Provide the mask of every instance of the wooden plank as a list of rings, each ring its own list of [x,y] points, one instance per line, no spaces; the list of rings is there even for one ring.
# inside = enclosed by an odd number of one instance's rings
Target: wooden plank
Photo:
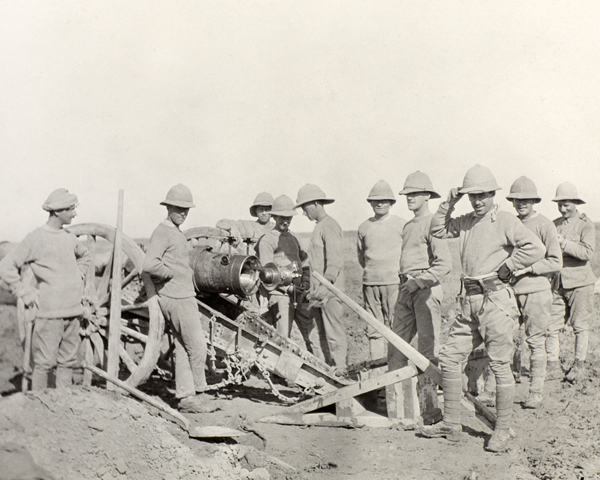
[[[123,211],[123,200],[124,194],[123,190],[119,190],[118,211],[113,254],[111,291],[108,342],[107,365],[107,374],[118,379],[119,363],[120,356],[119,352],[121,329],[121,287],[122,257],[121,253],[122,249]],[[107,385],[107,390],[115,390],[115,386],[111,381]]]
[[[313,271],[312,275],[318,281],[362,318],[366,322],[377,331],[390,343],[395,347],[416,365],[421,371],[432,379],[437,384],[441,384],[442,371],[408,343],[406,342],[352,299],[317,272]],[[463,392],[466,394],[461,400],[461,404],[469,410],[475,409],[477,418],[486,426],[493,429],[495,424],[495,416],[488,408],[467,392]]]
[[[353,397],[336,402],[336,416],[339,418],[353,418],[360,414],[366,410],[364,406],[360,402],[357,398]]]
[[[417,384],[417,377],[412,377],[401,382],[386,386],[386,405],[389,418],[413,420],[416,421],[420,415],[419,401],[416,388]]]
[[[378,377],[354,383],[323,395],[315,397],[284,409],[287,414],[296,413],[306,413],[368,392],[406,379],[415,376],[418,372],[416,366],[408,366],[401,369],[390,371]]]

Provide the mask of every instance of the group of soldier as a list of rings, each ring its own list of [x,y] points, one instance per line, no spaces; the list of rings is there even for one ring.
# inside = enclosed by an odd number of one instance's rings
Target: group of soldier
[[[395,333],[409,343],[418,333],[418,350],[441,368],[444,403],[443,420],[437,418],[436,389],[420,386],[431,397],[425,404],[433,407],[422,420],[434,424],[421,427],[421,433],[427,437],[444,437],[455,442],[461,434],[460,401],[462,393],[462,370],[470,353],[481,344],[485,346],[491,370],[483,397],[495,401],[497,416],[494,432],[485,448],[491,451],[506,451],[515,435],[511,427],[515,385],[511,366],[514,350],[514,331],[521,321],[524,326],[527,344],[531,350],[529,396],[522,406],[535,409],[541,407],[545,380],[558,378],[577,383],[585,378],[589,325],[592,315],[595,278],[590,264],[595,244],[595,225],[577,208],[583,202],[572,183],[559,184],[554,199],[561,215],[553,222],[536,212],[533,206],[541,201],[533,181],[523,176],[514,181],[506,198],[513,203],[517,216],[500,210],[493,199],[500,188],[491,171],[484,166],[476,165],[467,171],[461,187],[452,189],[433,215],[429,211],[428,200],[439,197],[428,176],[418,171],[409,175],[401,192],[414,216],[398,233],[398,226],[404,222],[387,214],[396,199],[386,182],[376,183],[368,198],[376,215],[360,226],[358,234],[359,261],[364,268],[364,297],[366,306],[376,316],[390,325]],[[461,264],[460,311],[438,353],[442,291],[440,281],[450,270],[450,255],[444,239],[458,238]],[[572,325],[575,335],[574,362],[565,377],[559,359],[559,333],[566,322]],[[384,253],[391,265],[396,265],[398,251],[392,251],[393,245],[400,245],[399,290],[391,276],[374,281],[377,277],[370,267],[380,264]],[[407,365],[407,358],[391,345],[387,355],[390,370]],[[452,216],[456,204],[466,193],[474,211],[457,217]],[[376,253],[372,259],[368,250],[373,246]],[[389,235],[397,234],[396,242],[390,242]],[[370,335],[372,345],[378,341]]]
[[[584,202],[570,183],[559,184],[555,198],[561,216],[552,222],[533,209],[540,199],[533,181],[523,176],[514,182],[506,198],[512,202],[518,216],[500,210],[494,200],[499,187],[490,169],[478,164],[467,171],[461,188],[453,188],[434,214],[430,211],[429,200],[440,198],[427,175],[418,171],[409,175],[401,192],[414,216],[409,222],[389,213],[397,198],[389,184],[381,179],[366,196],[375,214],[358,227],[357,256],[363,271],[363,296],[366,309],[408,343],[418,336],[418,350],[432,362],[441,366],[444,402],[443,417],[437,406],[437,387],[421,380],[420,390],[428,396],[429,411],[423,412],[422,435],[457,440],[461,433],[460,400],[462,393],[462,368],[472,350],[484,343],[489,359],[490,376],[482,397],[495,402],[497,417],[495,429],[486,449],[505,452],[515,434],[511,427],[515,384],[511,369],[515,327],[522,321],[531,355],[529,395],[523,406],[536,409],[542,404],[544,381],[564,377],[559,358],[558,334],[567,321],[575,332],[574,362],[564,379],[574,383],[586,378],[586,358],[595,279],[590,264],[595,244],[595,224],[577,209]],[[300,189],[295,202],[285,194],[276,198],[261,192],[249,209],[254,220],[222,220],[216,225],[232,236],[259,239],[252,249],[263,265],[272,263],[282,268],[294,266],[298,272],[292,284],[260,290],[254,300],[266,320],[283,335],[290,337],[293,324],[297,325],[308,350],[340,372],[345,369],[348,346],[343,305],[325,286],[310,279],[315,271],[336,287],[344,289],[343,233],[340,226],[325,210],[333,201],[317,186],[309,183]],[[36,316],[31,343],[33,364],[32,390],[47,388],[49,372],[56,367],[56,387],[69,386],[77,359],[84,278],[90,261],[89,253],[76,237],[63,229],[76,215],[77,197],[62,188],[52,192],[42,207],[49,213],[46,224],[32,232],[0,262],[0,277]],[[207,347],[197,308],[189,258],[190,246],[180,228],[194,204],[191,190],[180,183],[169,190],[163,202],[168,214],[151,236],[143,266],[156,285],[159,304],[174,337],[176,395],[181,411],[208,412],[215,410],[207,389],[205,374]],[[451,270],[451,254],[445,239],[458,238],[461,265],[460,312],[451,327],[447,341],[439,347],[443,290],[440,282]],[[367,330],[371,359],[387,358],[390,371],[408,365],[408,359],[371,328]],[[307,249],[290,230],[291,222],[299,209],[316,224]],[[473,211],[453,218],[454,207],[467,194]],[[19,271],[28,264],[35,278],[35,285],[23,282]]]

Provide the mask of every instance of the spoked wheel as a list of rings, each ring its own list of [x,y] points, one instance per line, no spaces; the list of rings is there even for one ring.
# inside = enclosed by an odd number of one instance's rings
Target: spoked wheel
[[[144,382],[150,376],[156,365],[160,354],[161,342],[164,332],[164,320],[158,302],[154,285],[148,275],[140,275],[144,258],[144,250],[131,239],[123,234],[122,249],[123,268],[119,280],[122,286],[121,315],[121,343],[119,347],[120,361],[119,378],[134,387]],[[112,276],[112,263],[114,248],[115,228],[106,225],[89,223],[71,226],[67,230],[79,237],[86,237],[86,244],[91,256],[91,261],[85,277],[84,296],[84,318],[82,332],[82,350],[87,363],[106,368],[106,359],[110,305],[111,282],[116,281]],[[84,374],[84,384],[91,384],[91,373],[87,369]]]

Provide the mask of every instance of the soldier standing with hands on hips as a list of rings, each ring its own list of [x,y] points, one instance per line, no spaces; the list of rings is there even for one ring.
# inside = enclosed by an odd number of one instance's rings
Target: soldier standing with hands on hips
[[[513,329],[519,315],[516,299],[508,284],[513,271],[525,269],[545,256],[545,247],[533,232],[524,226],[514,215],[499,210],[494,201],[495,192],[500,189],[491,171],[486,166],[476,165],[467,171],[461,188],[453,188],[449,193],[447,200],[440,205],[431,222],[431,234],[438,238],[459,238],[459,244],[462,269],[462,287],[466,293],[461,303],[461,312],[451,327],[448,340],[443,346],[439,355],[444,396],[443,421],[435,425],[422,427],[422,434],[428,437],[445,437],[453,442],[459,440],[462,429],[461,422],[462,365],[474,348],[484,342],[490,359],[490,367],[496,379],[496,402],[497,418],[494,431],[487,445],[488,450],[497,452],[506,451],[515,434],[511,427],[515,383],[510,366],[514,350]],[[451,216],[456,204],[467,193],[474,211],[455,218]]]

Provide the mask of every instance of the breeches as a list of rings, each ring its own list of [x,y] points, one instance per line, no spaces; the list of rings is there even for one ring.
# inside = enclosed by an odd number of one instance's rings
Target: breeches
[[[510,366],[514,349],[513,332],[519,313],[514,293],[507,288],[493,292],[489,292],[487,296],[481,294],[466,296],[462,303],[461,313],[450,329],[449,338],[440,351],[439,359],[444,371],[460,374],[462,364],[467,358],[471,351],[484,343],[490,360],[490,367],[496,378],[498,384],[510,384],[514,383]]]
[[[441,285],[436,285],[431,288],[419,289],[412,294],[400,291],[396,305],[392,330],[409,344],[418,333],[418,351],[432,361],[436,357],[441,324],[441,304],[443,297],[443,290]],[[389,344],[388,363],[390,370],[400,368],[407,365],[407,359],[401,352]]]
[[[206,339],[204,334],[196,301],[194,297],[178,299],[163,296],[159,296],[159,305],[164,316],[171,326],[174,343],[176,398],[182,398],[191,396],[206,386],[205,371],[207,348]]]

